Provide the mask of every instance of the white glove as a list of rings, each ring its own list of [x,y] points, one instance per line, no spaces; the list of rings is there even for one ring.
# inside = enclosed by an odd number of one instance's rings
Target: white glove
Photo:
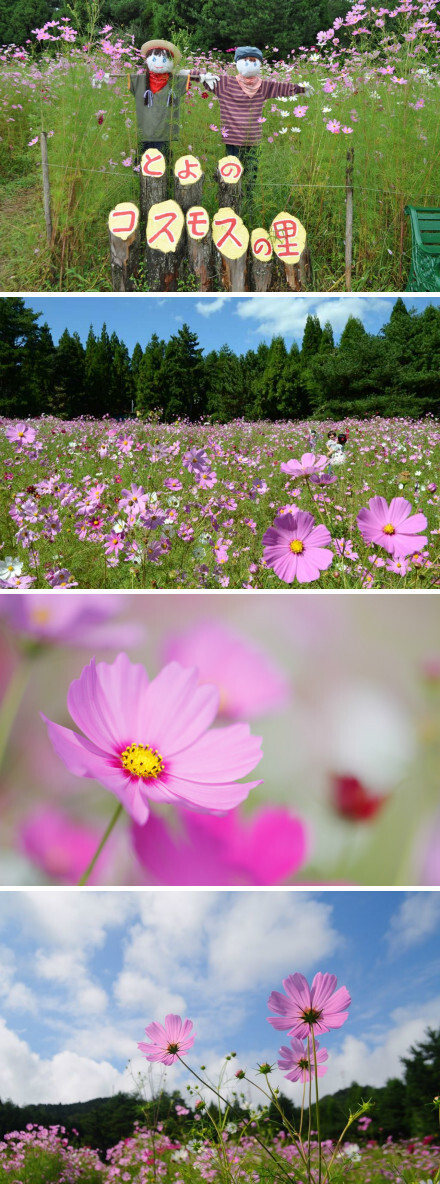
[[[308,95],[312,95],[316,92],[314,88],[309,82],[305,81],[301,81],[298,85],[302,85],[300,86],[305,90]]]
[[[202,73],[200,76],[200,80],[202,84],[207,85],[209,89],[214,90],[215,85],[219,80],[219,76],[211,73]]]

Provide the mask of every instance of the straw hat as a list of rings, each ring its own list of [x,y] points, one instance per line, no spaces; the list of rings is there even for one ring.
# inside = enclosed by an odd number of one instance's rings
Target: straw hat
[[[172,43],[166,40],[158,39],[154,39],[146,42],[142,45],[140,52],[145,59],[148,53],[155,49],[164,49],[172,55],[175,65],[176,65],[180,62],[182,55],[180,50]]]

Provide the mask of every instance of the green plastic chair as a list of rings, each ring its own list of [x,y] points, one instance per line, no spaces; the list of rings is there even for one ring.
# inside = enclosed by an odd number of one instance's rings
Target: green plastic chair
[[[412,257],[410,273],[406,290],[412,292],[431,292],[440,291],[440,209],[434,208],[416,207],[408,204],[404,212],[411,218],[412,242]]]

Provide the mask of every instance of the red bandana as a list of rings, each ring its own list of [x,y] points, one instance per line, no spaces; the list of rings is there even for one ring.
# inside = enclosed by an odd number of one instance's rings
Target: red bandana
[[[156,93],[166,86],[171,76],[169,73],[161,74],[155,74],[150,72],[149,81],[149,86],[152,93]]]

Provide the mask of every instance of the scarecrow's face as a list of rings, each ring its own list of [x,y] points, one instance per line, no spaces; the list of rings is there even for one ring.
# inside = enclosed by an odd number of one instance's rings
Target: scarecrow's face
[[[261,70],[261,62],[259,58],[250,56],[250,57],[241,58],[236,63],[238,72],[243,76],[251,77],[259,74]]]
[[[150,51],[146,59],[147,65],[150,71],[151,72],[156,74],[165,73],[170,73],[173,68],[173,59],[166,50],[157,48]]]

